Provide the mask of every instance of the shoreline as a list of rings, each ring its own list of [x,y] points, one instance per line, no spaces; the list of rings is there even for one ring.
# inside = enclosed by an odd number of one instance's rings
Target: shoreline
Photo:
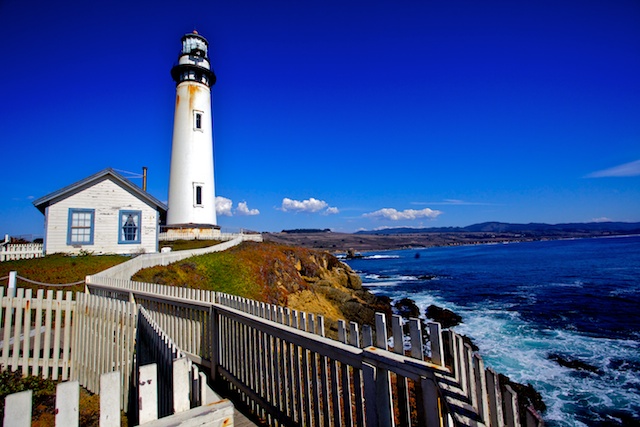
[[[427,249],[433,247],[510,244],[542,241],[602,238],[634,237],[640,234],[636,234],[608,232],[569,232],[540,234],[523,232],[519,233],[509,232],[496,233],[486,232],[446,233],[417,233],[388,235],[390,234],[357,234],[328,232],[324,232],[276,233],[262,233],[265,241],[325,251],[335,254],[346,253],[350,250],[357,252],[364,252],[415,249]]]

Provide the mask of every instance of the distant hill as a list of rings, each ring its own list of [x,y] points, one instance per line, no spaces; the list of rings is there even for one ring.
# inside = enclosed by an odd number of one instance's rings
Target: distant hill
[[[427,233],[464,233],[473,232],[506,233],[521,233],[552,234],[560,232],[565,233],[602,232],[640,234],[640,222],[629,223],[625,222],[602,222],[580,223],[550,224],[539,223],[519,224],[496,222],[486,222],[462,227],[443,227],[415,228],[403,227],[378,230],[367,230],[359,231],[354,234],[378,235],[418,234]]]
[[[280,231],[283,233],[287,233],[291,234],[292,233],[297,234],[326,233],[330,232],[332,231],[329,228],[325,229],[296,229],[284,230]]]

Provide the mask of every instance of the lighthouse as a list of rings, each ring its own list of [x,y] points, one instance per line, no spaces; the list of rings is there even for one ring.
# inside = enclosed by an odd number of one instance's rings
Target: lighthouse
[[[203,229],[220,230],[216,224],[213,143],[213,124],[211,106],[211,88],[215,83],[216,77],[210,65],[208,54],[208,41],[195,31],[182,37],[182,47],[177,64],[171,70],[171,75],[176,84],[176,95],[168,198],[167,227],[174,228],[190,229],[198,235]]]

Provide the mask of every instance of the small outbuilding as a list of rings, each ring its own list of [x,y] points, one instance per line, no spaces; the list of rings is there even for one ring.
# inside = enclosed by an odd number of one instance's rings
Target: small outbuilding
[[[158,252],[158,236],[160,224],[166,220],[167,206],[134,184],[112,169],[108,168],[66,187],[35,200],[33,204],[45,215],[44,254],[62,253],[77,254],[83,252],[98,254],[130,254]]]

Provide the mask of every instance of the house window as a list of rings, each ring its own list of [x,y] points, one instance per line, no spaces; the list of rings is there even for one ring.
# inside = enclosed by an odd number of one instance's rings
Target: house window
[[[197,185],[195,186],[194,199],[194,205],[197,206],[202,206],[202,185]]]
[[[119,211],[119,244],[139,243],[141,242],[140,227],[141,211]]]
[[[68,230],[67,245],[92,245],[94,238],[94,224],[95,210],[91,209],[69,209],[68,226]]]
[[[202,130],[202,124],[203,113],[198,111],[194,111],[194,129],[197,130]]]

